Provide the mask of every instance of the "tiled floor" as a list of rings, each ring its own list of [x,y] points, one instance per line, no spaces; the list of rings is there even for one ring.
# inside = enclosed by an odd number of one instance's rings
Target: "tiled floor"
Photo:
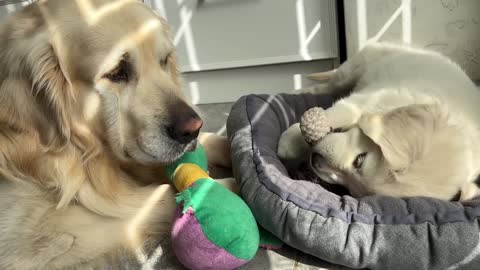
[[[229,113],[233,103],[216,103],[218,104],[213,104],[197,105],[198,112],[204,121],[204,125],[201,131],[208,132],[212,132],[217,133],[220,135],[226,135],[226,131],[225,124]]]

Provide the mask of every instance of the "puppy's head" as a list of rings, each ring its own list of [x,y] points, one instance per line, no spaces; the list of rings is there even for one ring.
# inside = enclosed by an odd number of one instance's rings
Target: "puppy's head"
[[[186,151],[194,148],[202,122],[198,115],[183,98],[176,63],[175,49],[165,22],[139,1],[125,0],[108,1],[102,0],[91,0],[64,1],[52,0],[45,3],[42,12],[50,29],[52,44],[60,65],[62,72],[76,96],[76,102],[81,105],[82,115],[95,127],[98,135],[108,142],[115,154],[122,159],[148,163],[153,162],[168,163],[178,158]]]
[[[330,134],[314,145],[311,158],[311,165],[316,174],[327,182],[346,186],[354,196],[362,196],[376,194],[400,197],[417,196],[426,196],[444,199],[450,199],[459,192],[463,183],[468,180],[470,172],[464,165],[470,161],[469,150],[461,130],[449,125],[446,113],[442,111],[440,106],[434,105],[412,105],[393,110],[383,115],[376,114],[364,115],[354,127]]]

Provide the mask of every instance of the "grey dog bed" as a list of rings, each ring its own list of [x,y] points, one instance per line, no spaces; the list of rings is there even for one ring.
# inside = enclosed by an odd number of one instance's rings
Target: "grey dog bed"
[[[303,94],[300,95],[251,95],[242,97],[234,104],[227,123],[228,136],[231,142],[234,174],[241,185],[241,194],[252,210],[259,223],[288,244],[300,250],[330,262],[354,268],[385,269],[480,269],[480,247],[479,234],[480,200],[463,203],[442,201],[434,199],[417,197],[402,199],[380,196],[372,196],[356,199],[346,195],[342,196],[328,191],[321,186],[308,181],[290,179],[286,169],[276,154],[278,141],[282,132],[299,120],[304,111],[316,106],[329,107],[334,100],[332,96]]]

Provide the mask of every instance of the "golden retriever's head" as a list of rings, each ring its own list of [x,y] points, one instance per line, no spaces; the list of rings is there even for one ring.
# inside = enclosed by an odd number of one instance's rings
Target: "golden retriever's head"
[[[42,90],[58,103],[56,110],[66,118],[59,124],[63,130],[68,126],[81,132],[81,128],[74,126],[85,122],[87,128],[109,144],[113,152],[120,159],[148,163],[154,162],[167,163],[177,159],[186,151],[194,148],[202,122],[198,115],[183,99],[176,63],[175,49],[165,23],[148,8],[138,1],[130,0],[50,0],[40,2],[25,12],[36,13],[43,19],[44,25],[32,32],[31,39],[37,45],[31,45],[32,52],[29,52],[33,68],[34,83],[41,86]],[[56,86],[52,81],[58,82]]]
[[[467,166],[472,160],[468,145],[461,130],[448,124],[447,114],[437,105],[412,105],[393,110],[383,115],[373,114],[362,116],[357,125],[340,131],[331,133],[312,147],[311,164],[312,168],[316,174],[328,183],[345,185],[354,196],[362,196],[376,194],[400,197],[417,196],[426,196],[444,199],[451,199],[462,189],[462,185],[469,181],[472,173]]]

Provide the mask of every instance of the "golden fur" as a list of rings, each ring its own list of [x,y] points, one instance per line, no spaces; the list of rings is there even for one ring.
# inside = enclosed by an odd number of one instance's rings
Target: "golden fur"
[[[102,265],[104,256],[111,256],[120,250],[138,251],[149,237],[156,237],[169,230],[174,208],[174,191],[166,181],[160,164],[172,161],[194,146],[194,142],[184,145],[179,145],[169,140],[162,128],[179,104],[188,108],[182,97],[174,50],[165,22],[146,7],[134,0],[40,0],[10,17],[0,25],[0,233],[0,269],[59,269],[67,267]],[[126,81],[119,82],[122,68],[134,69]]]

